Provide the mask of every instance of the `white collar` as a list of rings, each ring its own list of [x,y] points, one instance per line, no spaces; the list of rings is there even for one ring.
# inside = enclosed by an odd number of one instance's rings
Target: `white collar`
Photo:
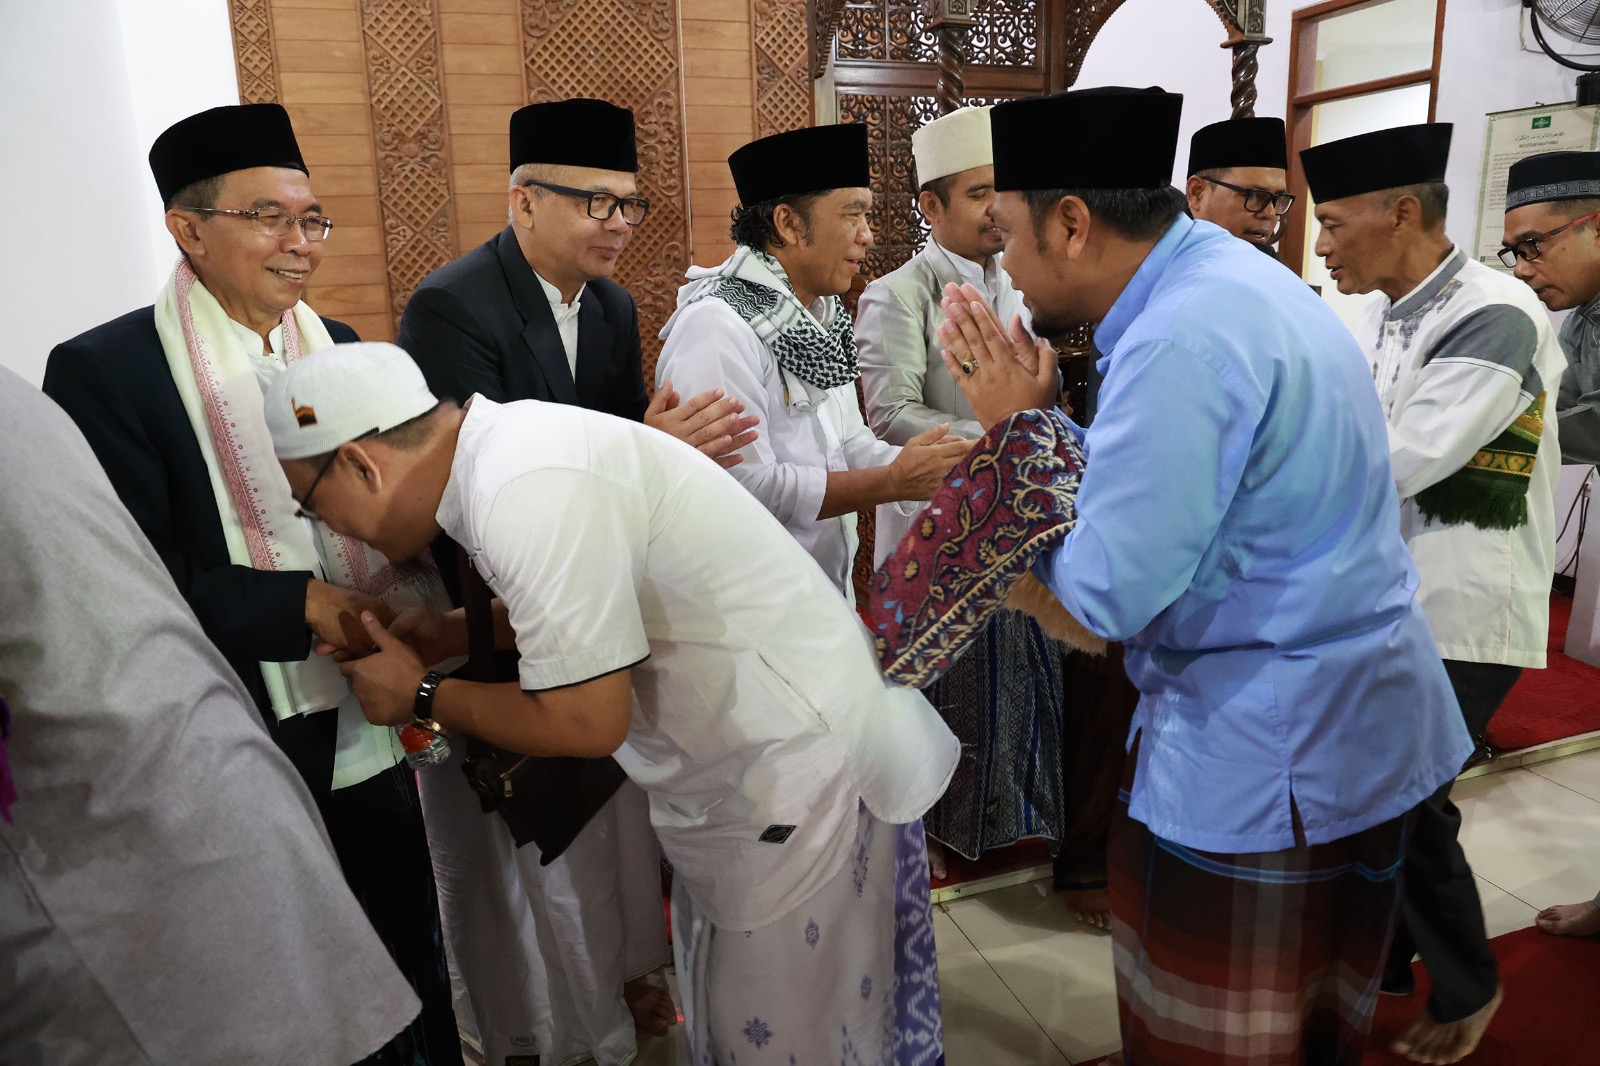
[[[987,265],[981,265],[965,257],[949,251],[930,235],[927,242],[949,261],[961,279],[985,291],[992,290],[998,279],[998,253],[989,257]]]
[[[535,271],[535,276],[542,288],[550,305],[552,312],[558,323],[565,321],[577,315],[580,309],[580,300],[587,285],[582,285],[570,303],[562,302],[560,291]]]
[[[282,356],[283,344],[283,327],[281,323],[271,330],[267,338],[267,343],[271,350],[270,355],[263,351],[261,335],[249,327],[229,317],[228,321],[240,338],[248,355],[255,359],[276,359]]]

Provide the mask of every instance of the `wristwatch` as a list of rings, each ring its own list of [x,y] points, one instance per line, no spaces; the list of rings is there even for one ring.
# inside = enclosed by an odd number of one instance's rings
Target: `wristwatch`
[[[440,727],[432,719],[432,706],[439,687],[446,676],[436,671],[428,671],[417,687],[413,705],[413,715],[419,725],[436,732],[440,732]]]

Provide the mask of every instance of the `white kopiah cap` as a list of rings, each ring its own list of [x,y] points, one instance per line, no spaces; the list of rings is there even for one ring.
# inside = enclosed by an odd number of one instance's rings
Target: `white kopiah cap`
[[[969,169],[993,164],[993,154],[990,129],[990,106],[966,106],[916,129],[911,138],[918,182],[922,184]]]
[[[400,347],[382,341],[338,344],[295,361],[269,388],[265,402],[266,420],[278,459],[300,459],[323,454],[366,434],[386,431],[430,411],[438,403],[414,361]]]

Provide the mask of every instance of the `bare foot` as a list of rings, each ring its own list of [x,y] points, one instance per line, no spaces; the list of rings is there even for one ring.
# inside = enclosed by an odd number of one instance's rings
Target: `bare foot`
[[[1575,936],[1583,937],[1600,934],[1600,909],[1593,900],[1576,904],[1555,906],[1544,909],[1536,916],[1536,924],[1543,931],[1552,935]]]
[[[1415,1062],[1430,1064],[1447,1064],[1459,1062],[1475,1050],[1503,999],[1503,989],[1498,986],[1492,999],[1475,1013],[1457,1021],[1446,1023],[1435,1021],[1425,1011],[1415,1019],[1402,1037],[1393,1044],[1392,1049]]]
[[[1079,921],[1087,925],[1104,930],[1111,929],[1111,916],[1108,890],[1104,887],[1083,889],[1061,890],[1060,894],[1068,909]]]
[[[945,852],[943,846],[930,839],[927,844],[930,878],[934,880],[944,880],[948,875]]]
[[[624,983],[624,997],[638,1029],[651,1035],[666,1036],[670,1027],[678,1021],[678,1011],[667,990],[657,986],[644,977]]]

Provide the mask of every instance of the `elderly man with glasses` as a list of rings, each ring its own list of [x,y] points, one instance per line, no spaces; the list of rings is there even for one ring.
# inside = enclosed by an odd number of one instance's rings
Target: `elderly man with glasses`
[[[44,389],[79,425],[118,494],[161,559],[205,632],[244,682],[274,739],[302,776],[318,807],[346,880],[423,1005],[422,1014],[371,1059],[406,1066],[462,1063],[441,941],[436,888],[414,780],[393,731],[369,725],[334,661],[312,650],[346,645],[340,617],[440,602],[443,594],[433,573],[394,568],[386,559],[301,517],[274,455],[262,408],[265,391],[301,356],[357,337],[347,325],[320,318],[301,300],[333,227],[317,201],[287,113],[275,103],[214,108],[182,120],[161,134],[150,151],[150,165],[181,257],[156,302],[68,340],[51,352]],[[308,406],[299,417],[313,423],[317,413]]]
[[[1287,147],[1284,121],[1276,118],[1227,119],[1201,128],[1192,136],[1185,193],[1191,215],[1198,220],[1210,222],[1269,253],[1279,236],[1280,223],[1296,200],[1287,190]]]
[[[1448,190],[1443,181],[1452,131],[1450,124],[1422,124],[1378,131],[1310,148],[1300,153],[1321,230],[1316,245],[1341,293],[1381,293],[1357,339],[1364,343],[1387,422],[1394,481],[1401,501],[1401,530],[1420,574],[1419,598],[1470,733],[1482,748],[1486,726],[1524,668],[1545,667],[1555,536],[1553,499],[1560,461],[1553,399],[1566,364],[1548,318],[1527,287],[1468,257],[1445,234]],[[1477,889],[1458,840],[1460,817],[1445,784],[1421,807],[1406,862],[1403,912],[1390,953],[1384,990],[1408,994],[1412,984],[1412,953],[1419,952],[1433,982],[1433,995],[1396,1048],[1420,1063],[1456,1062],[1475,1048],[1501,1000],[1496,964],[1488,947]]]

